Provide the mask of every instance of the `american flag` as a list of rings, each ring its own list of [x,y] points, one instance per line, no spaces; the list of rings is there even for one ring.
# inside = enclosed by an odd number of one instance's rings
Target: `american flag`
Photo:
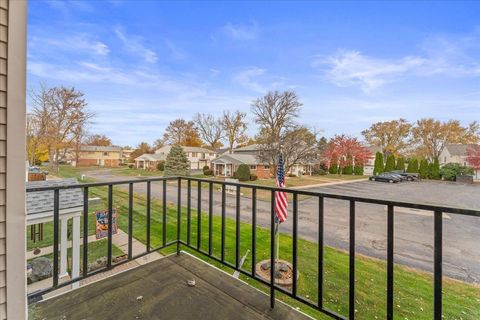
[[[284,222],[287,218],[287,212],[288,202],[286,192],[281,191],[277,191],[275,194],[275,211],[277,218],[280,223]],[[276,187],[281,188],[285,188],[285,179],[283,161],[282,155],[280,155],[278,163],[276,181]]]

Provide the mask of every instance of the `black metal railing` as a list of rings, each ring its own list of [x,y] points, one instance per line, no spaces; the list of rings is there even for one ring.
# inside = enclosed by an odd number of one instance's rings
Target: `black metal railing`
[[[51,291],[71,284],[129,261],[161,249],[176,245],[177,254],[184,247],[202,254],[215,261],[233,269],[270,287],[271,308],[275,307],[275,293],[280,292],[335,319],[355,319],[355,241],[356,203],[365,203],[387,206],[387,259],[386,318],[393,319],[394,315],[394,220],[396,207],[425,210],[433,212],[434,237],[433,281],[434,303],[433,309],[434,319],[442,320],[442,235],[443,225],[442,216],[446,213],[480,217],[480,211],[403,202],[384,200],[307,191],[187,177],[159,177],[133,180],[82,184],[51,187],[29,188],[26,192],[54,191],[54,210],[53,221],[54,228],[53,287],[32,293],[29,297],[34,300]],[[349,243],[348,316],[342,315],[326,308],[324,304],[324,229],[325,199],[335,199],[349,202]],[[83,219],[83,272],[80,277],[59,283],[58,279],[59,223],[59,209],[60,189],[82,188],[84,193]],[[298,196],[307,196],[316,198],[318,202],[318,294],[316,303],[298,295]],[[108,240],[107,267],[89,272],[88,266],[88,229],[88,203],[89,187],[108,187]],[[276,242],[275,231],[275,194],[280,191],[286,192],[292,196],[292,268],[293,273],[291,291],[275,283],[275,270],[274,255]],[[112,264],[112,232],[113,186],[128,185],[128,259]],[[270,199],[270,279],[266,280],[256,274],[257,254],[257,195],[259,190],[266,191]],[[136,256],[132,256],[132,228],[134,184],[146,183],[146,251]],[[251,270],[246,270],[240,267],[240,244],[241,232],[240,228],[241,210],[241,189],[251,190]],[[151,184],[162,181],[162,245],[151,249]],[[235,263],[228,262],[225,255],[227,186],[235,189]],[[177,212],[176,239],[167,243],[167,186],[169,182],[177,186]],[[221,192],[220,215],[221,219],[220,242],[220,256],[213,253],[213,208],[214,186],[220,186]],[[208,250],[202,250],[202,187],[205,183],[208,187]],[[197,202],[196,241],[192,241],[192,194],[193,190],[192,181],[197,183]],[[182,239],[182,191],[186,187],[186,241]]]

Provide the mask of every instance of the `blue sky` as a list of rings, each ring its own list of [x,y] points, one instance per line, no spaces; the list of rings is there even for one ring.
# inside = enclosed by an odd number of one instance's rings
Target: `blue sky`
[[[296,90],[304,105],[299,122],[321,131],[327,138],[339,132],[357,136],[373,122],[403,117],[411,121],[424,117],[433,117],[443,120],[454,118],[466,123],[480,118],[480,2],[278,2],[186,2],[122,1],[30,1],[28,28],[28,90],[34,90],[42,80],[49,85],[74,86],[85,93],[91,110],[97,114],[88,132],[107,134],[117,145],[135,145],[142,141],[151,142],[160,137],[170,121],[180,117],[188,120],[197,112],[220,114],[226,109],[239,109],[248,113],[251,135],[257,132],[250,113],[250,102],[270,90]]]

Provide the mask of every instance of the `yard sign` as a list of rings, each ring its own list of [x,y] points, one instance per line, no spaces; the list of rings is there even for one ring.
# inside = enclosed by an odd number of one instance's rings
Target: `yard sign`
[[[102,211],[97,211],[96,214],[96,238],[97,240],[108,236],[108,210],[104,210]],[[116,234],[117,232],[117,211],[115,207],[113,210],[112,208],[112,234]]]

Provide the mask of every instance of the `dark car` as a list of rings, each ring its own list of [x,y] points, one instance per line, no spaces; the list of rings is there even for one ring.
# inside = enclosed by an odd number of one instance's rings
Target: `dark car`
[[[414,173],[407,173],[399,170],[397,171],[392,171],[391,173],[400,175],[401,176],[405,179],[403,180],[412,181],[417,180],[418,178],[418,174]]]
[[[402,179],[395,175],[390,174],[386,173],[381,173],[383,174],[375,175],[370,177],[369,180],[374,181],[385,182],[394,183],[401,182],[402,180]]]

